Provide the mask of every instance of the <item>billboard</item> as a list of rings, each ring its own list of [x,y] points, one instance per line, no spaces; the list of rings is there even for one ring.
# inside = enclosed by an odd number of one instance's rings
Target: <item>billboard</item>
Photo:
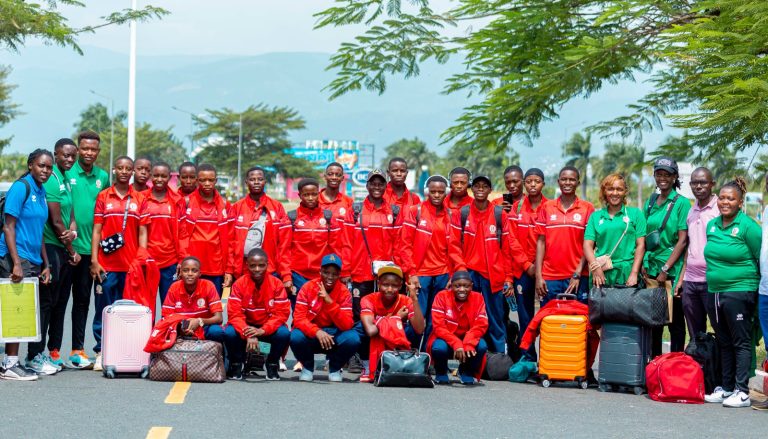
[[[359,166],[360,152],[356,141],[348,141],[344,142],[334,141],[307,141],[305,146],[295,146],[287,150],[286,152],[296,157],[304,159],[314,164],[316,168],[323,169],[329,164],[333,162],[337,162],[341,164],[345,172],[350,172]]]

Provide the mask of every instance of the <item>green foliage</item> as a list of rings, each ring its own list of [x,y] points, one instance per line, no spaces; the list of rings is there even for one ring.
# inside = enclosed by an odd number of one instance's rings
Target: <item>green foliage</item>
[[[386,158],[382,160],[380,167],[383,171],[387,169],[389,160],[394,157],[400,157],[405,159],[411,172],[415,172],[416,181],[418,182],[422,173],[422,166],[425,165],[429,168],[428,172],[434,174],[441,158],[434,152],[429,150],[425,142],[417,138],[409,139],[403,138],[386,147]]]
[[[574,98],[587,97],[606,85],[647,75],[654,90],[628,107],[628,114],[592,125],[591,130],[606,135],[617,134],[640,145],[644,132],[661,128],[666,118],[676,127],[689,130],[688,140],[695,149],[710,156],[730,149],[738,153],[753,145],[764,143],[768,127],[768,48],[768,3],[763,0],[457,0],[449,11],[436,12],[428,0],[337,0],[335,6],[317,14],[317,28],[365,24],[366,31],[340,47],[328,66],[338,74],[328,87],[331,98],[362,88],[384,93],[388,76],[418,76],[420,64],[428,60],[443,62],[451,55],[461,55],[467,69],[449,78],[444,91],[480,96],[480,103],[467,106],[455,125],[444,132],[443,140],[506,149],[515,138],[529,142],[539,134],[540,123],[557,119],[563,105]],[[473,24],[454,37],[445,29],[465,23]]]
[[[591,134],[584,135],[580,133],[575,133],[569,140],[562,145],[563,157],[566,158],[565,166],[572,166],[579,169],[581,177],[581,189],[582,193],[581,198],[587,199],[588,175],[588,168],[590,164],[594,166],[596,162],[595,158],[591,156]]]
[[[504,191],[504,186],[503,173],[505,168],[510,165],[520,163],[520,156],[515,150],[501,151],[486,145],[477,146],[463,143],[457,143],[450,148],[445,157],[442,172],[446,177],[453,167],[460,166],[467,168],[471,172],[473,176],[481,175],[485,175],[493,179],[494,187],[495,191]]]
[[[27,155],[16,153],[12,153],[8,154],[4,154],[0,155],[0,181],[13,181],[19,178],[28,170],[27,163]]]
[[[17,87],[6,82],[11,70],[10,67],[4,67],[0,66],[0,127],[4,126],[15,117],[20,114],[18,110],[18,105],[13,103],[11,100],[11,92]],[[0,138],[0,154],[3,150],[10,142],[11,138]]]
[[[62,7],[85,7],[85,3],[77,0],[49,0],[38,3],[29,2],[22,0],[1,0],[0,5],[0,49],[17,52],[25,45],[27,40],[32,38],[41,40],[47,44],[54,44],[64,47],[69,47],[82,54],[81,50],[77,43],[77,37],[84,33],[93,33],[96,29],[113,24],[122,24],[132,20],[144,21],[165,16],[170,12],[160,8],[149,5],[135,11],[127,9],[102,17],[102,23],[81,28],[75,28],[70,26],[67,19],[58,9]]]
[[[624,142],[610,142],[605,145],[605,151],[603,156],[595,166],[595,173],[598,183],[607,175],[613,173],[618,173],[624,176],[628,183],[633,176],[637,179],[635,185],[629,184],[630,192],[634,192],[637,195],[638,205],[642,205],[643,199],[643,187],[642,182],[644,170],[647,164],[645,160],[645,148]]]
[[[305,121],[295,110],[285,107],[268,107],[265,103],[254,106],[250,106],[241,113],[226,108],[219,110],[208,109],[205,117],[196,118],[196,123],[199,128],[195,135],[195,140],[206,142],[196,158],[198,162],[212,163],[219,172],[233,177],[237,175],[238,141],[241,114],[243,131],[242,154],[242,172],[255,165],[272,168],[277,172],[268,172],[270,178],[279,173],[288,178],[314,176],[318,173],[307,160],[294,157],[284,151],[292,146],[288,136],[291,131],[305,129]]]
[[[165,129],[156,129],[149,123],[144,122],[136,125],[136,157],[146,157],[153,161],[161,160],[170,164],[173,169],[177,168],[181,163],[187,160],[187,154],[180,139],[176,138],[172,133],[172,127]],[[91,105],[81,112],[80,119],[73,125],[78,132],[89,129],[98,132],[101,138],[101,152],[97,160],[97,165],[105,169],[110,169],[113,165],[109,163],[111,140],[111,120],[108,113],[107,107],[100,103]],[[125,122],[127,116],[124,112],[120,112],[115,115],[115,133],[113,159],[127,153],[127,129]],[[76,140],[77,132],[72,137]]]

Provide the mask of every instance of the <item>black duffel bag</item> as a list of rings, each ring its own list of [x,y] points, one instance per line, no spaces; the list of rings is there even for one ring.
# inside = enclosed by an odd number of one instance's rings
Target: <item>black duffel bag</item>
[[[592,287],[589,296],[589,319],[591,324],[596,325],[604,323],[629,323],[647,326],[662,326],[668,323],[667,298],[666,288],[650,288],[623,287]]]
[[[717,386],[721,385],[722,381],[722,375],[719,348],[714,334],[705,332],[698,332],[685,349],[685,353],[693,358],[702,366],[705,384],[705,392],[708,394],[712,393]]]
[[[381,353],[374,379],[374,385],[378,387],[423,387],[430,388],[434,387],[434,383],[429,373],[429,367],[431,358],[429,354],[415,350],[388,350]]]

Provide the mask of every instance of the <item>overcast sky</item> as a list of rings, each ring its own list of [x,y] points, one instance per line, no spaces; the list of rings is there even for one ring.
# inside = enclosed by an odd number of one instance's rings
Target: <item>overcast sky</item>
[[[315,20],[313,14],[334,5],[332,0],[138,0],[139,7],[149,4],[167,9],[171,14],[162,19],[140,25],[138,35],[138,51],[146,55],[181,54],[224,54],[251,55],[272,52],[334,52],[340,43],[351,39],[358,29],[348,27],[313,31]],[[70,7],[61,9],[73,25],[79,26],[101,22],[99,18],[111,12],[130,7],[130,0],[89,0],[85,8]],[[112,26],[98,30],[96,34],[82,36],[79,40],[80,44],[124,52],[129,51],[128,26]],[[434,9],[442,12],[450,8],[453,0],[433,0]]]

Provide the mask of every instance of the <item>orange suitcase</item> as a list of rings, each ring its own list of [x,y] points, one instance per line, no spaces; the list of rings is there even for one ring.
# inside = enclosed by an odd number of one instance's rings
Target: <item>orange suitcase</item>
[[[540,335],[539,377],[543,386],[549,387],[552,381],[575,381],[585,390],[588,386],[587,377],[587,327],[588,317],[580,315],[552,315],[544,318],[541,324]]]

